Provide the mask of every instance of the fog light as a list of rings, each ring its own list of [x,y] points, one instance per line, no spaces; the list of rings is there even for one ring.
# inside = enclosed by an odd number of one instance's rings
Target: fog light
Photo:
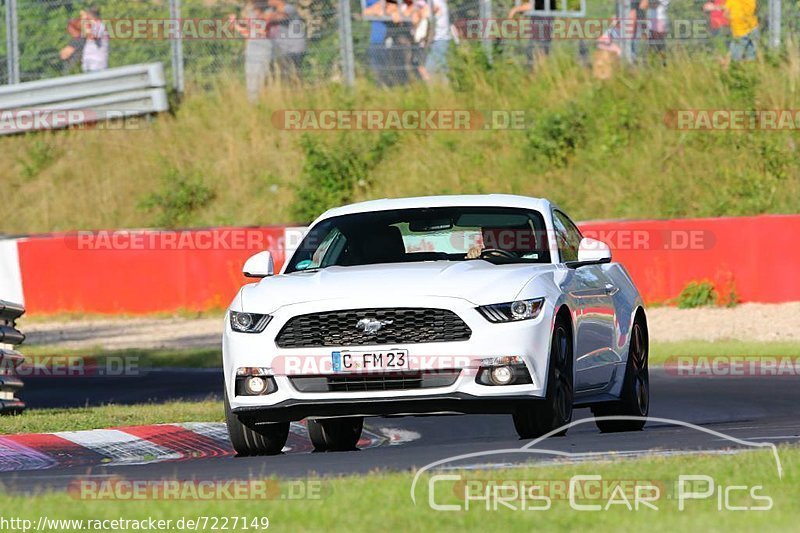
[[[523,360],[521,356],[501,356],[495,357],[484,358],[480,360],[480,365],[476,377],[476,383],[487,386],[499,386],[532,384],[533,380],[532,376]]]
[[[246,379],[245,383],[245,387],[248,394],[255,395],[260,395],[265,391],[267,387],[267,383],[265,379],[261,377],[257,376],[253,376]]]
[[[492,382],[497,385],[505,385],[509,384],[515,378],[513,370],[507,366],[502,366],[491,369],[490,376]]]

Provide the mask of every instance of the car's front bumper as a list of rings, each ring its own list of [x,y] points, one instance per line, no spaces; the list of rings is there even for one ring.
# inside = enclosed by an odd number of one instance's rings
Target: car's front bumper
[[[513,413],[519,408],[541,399],[526,395],[502,397],[479,397],[457,392],[456,393],[419,396],[406,396],[389,399],[372,399],[368,401],[355,398],[341,398],[321,400],[305,400],[291,399],[272,405],[234,407],[233,412],[242,417],[252,417],[259,422],[275,422],[294,421],[309,417],[318,418],[352,417],[357,416],[400,416]]]
[[[492,324],[474,309],[476,305],[461,299],[433,297],[415,298],[405,301],[392,301],[392,307],[427,307],[453,310],[470,328],[473,332],[469,341],[350,347],[354,351],[405,349],[411,358],[425,358],[433,362],[434,370],[459,370],[459,375],[451,384],[442,387],[417,389],[337,392],[301,392],[293,385],[285,363],[289,359],[302,362],[294,364],[295,369],[304,367],[305,361],[316,362],[329,360],[333,351],[342,351],[345,347],[281,349],[274,342],[276,335],[290,318],[297,315],[332,310],[390,306],[373,298],[356,301],[331,300],[298,304],[278,309],[266,329],[260,334],[234,333],[227,322],[223,342],[225,382],[232,411],[241,414],[250,413],[266,420],[295,420],[306,417],[343,416],[375,416],[446,413],[509,413],[521,401],[528,401],[543,397],[548,365],[553,311],[547,305],[536,319],[506,324]],[[481,358],[516,356],[523,358],[533,383],[507,386],[487,386],[475,381]],[[237,396],[234,392],[235,369],[244,367],[268,368],[277,385],[277,391],[264,396]],[[315,363],[293,375],[318,375]]]

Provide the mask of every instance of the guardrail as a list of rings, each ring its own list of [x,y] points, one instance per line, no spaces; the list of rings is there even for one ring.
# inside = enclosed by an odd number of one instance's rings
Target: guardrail
[[[62,128],[115,119],[159,113],[169,109],[163,63],[151,63],[109,69],[102,71],[10,85],[0,88],[0,135],[48,129]]]
[[[15,375],[17,367],[24,361],[24,356],[13,348],[23,342],[25,337],[16,327],[16,321],[25,311],[24,306],[0,300],[0,414],[16,414],[22,412],[25,408],[25,403],[16,396],[23,387],[23,382]]]

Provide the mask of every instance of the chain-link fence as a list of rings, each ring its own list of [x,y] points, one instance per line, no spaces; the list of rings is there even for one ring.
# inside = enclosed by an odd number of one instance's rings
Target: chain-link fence
[[[3,0],[0,11],[0,84],[55,77],[87,70],[157,61],[164,62],[172,86],[178,90],[212,85],[219,79],[241,79],[253,93],[263,84],[288,82],[308,84],[338,81],[351,84],[355,78],[367,78],[384,85],[397,85],[444,75],[453,50],[476,49],[487,62],[504,61],[531,68],[542,54],[563,53],[588,63],[598,49],[633,63],[652,56],[665,57],[664,50],[684,50],[688,53],[723,52],[730,37],[728,27],[713,28],[720,15],[707,11],[706,3],[725,4],[724,0],[650,0],[646,10],[629,0],[532,0],[528,5],[518,0],[252,0],[245,4],[232,0],[97,0],[92,4],[67,0]],[[757,12],[760,30],[757,48],[780,47],[796,42],[799,2],[792,0],[759,0]],[[574,18],[548,14],[547,9],[573,12]],[[647,29],[626,26],[635,18],[647,22]]]

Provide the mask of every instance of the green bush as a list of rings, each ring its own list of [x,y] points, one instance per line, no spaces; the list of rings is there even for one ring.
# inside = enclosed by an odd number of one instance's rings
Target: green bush
[[[579,148],[583,146],[586,140],[586,128],[587,114],[574,103],[570,103],[563,109],[546,113],[538,120],[532,129],[528,131],[528,153],[535,162],[546,162],[555,167],[565,167]]]
[[[718,294],[712,282],[707,280],[689,282],[679,295],[677,301],[678,308],[684,309],[711,306],[716,304],[718,300]]]
[[[139,209],[150,212],[156,211],[157,215],[153,222],[156,226],[172,228],[187,225],[196,211],[208,205],[215,197],[214,191],[204,184],[201,174],[195,172],[185,175],[173,167],[168,167],[162,176],[163,186],[161,191],[152,193],[139,202]]]
[[[305,158],[301,180],[292,211],[299,221],[310,221],[327,209],[350,202],[357,188],[368,188],[370,184],[370,171],[384,159],[386,152],[400,139],[396,131],[382,131],[372,143],[365,142],[365,136],[358,134],[341,134],[331,145],[321,142],[321,136],[303,135],[300,142]],[[366,136],[366,141],[371,141],[373,136]]]
[[[25,151],[25,157],[18,157],[17,161],[21,166],[21,175],[24,181],[29,181],[37,176],[56,161],[60,154],[59,150],[49,141],[47,136],[38,135]]]

